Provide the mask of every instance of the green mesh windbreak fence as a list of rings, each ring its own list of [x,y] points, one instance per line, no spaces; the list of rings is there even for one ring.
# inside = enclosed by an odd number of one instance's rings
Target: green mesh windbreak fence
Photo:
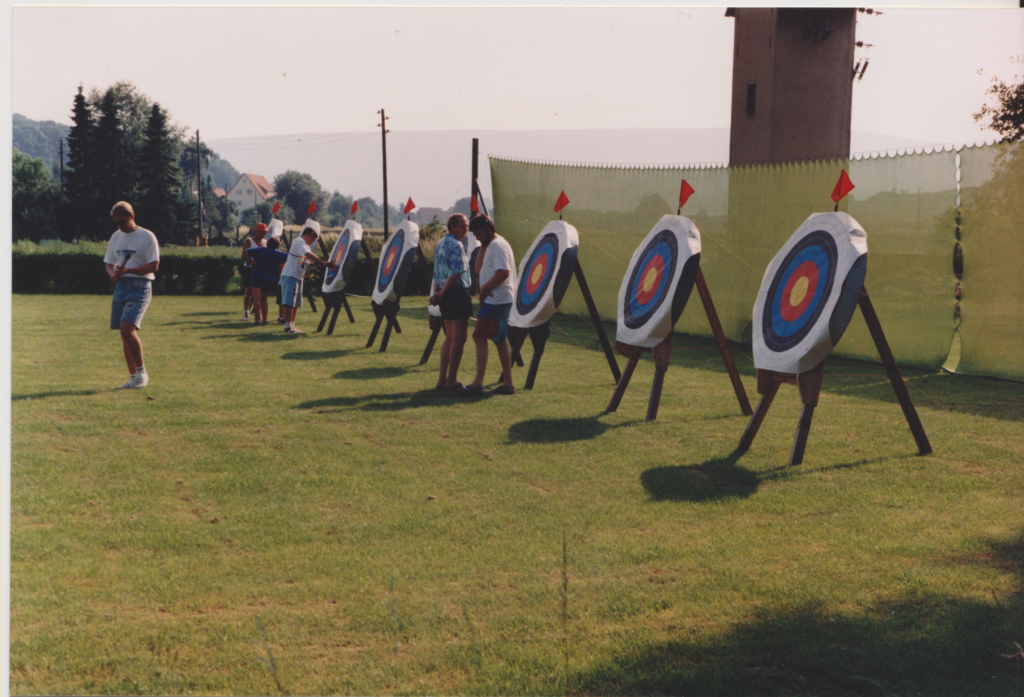
[[[1024,220],[1024,143],[993,146],[966,148],[960,152],[961,216],[960,226],[963,263],[960,334],[960,359],[956,372],[1024,380]]]
[[[618,290],[635,248],[663,214],[677,212],[680,182],[685,178],[695,191],[682,212],[696,222],[702,237],[701,265],[727,338],[749,345],[753,307],[765,268],[782,245],[810,214],[834,209],[830,195],[842,169],[846,168],[856,188],[839,206],[862,224],[868,236],[869,259],[866,286],[897,362],[938,370],[947,360],[955,330],[956,305],[953,254],[957,232],[957,153],[941,151],[871,159],[732,168],[624,168],[533,163],[491,158],[492,187],[497,228],[510,241],[518,261],[547,222],[557,218],[552,206],[563,189],[571,202],[561,213],[580,233],[579,258],[602,318],[615,320]],[[1022,258],[1009,253],[1010,221],[1022,222],[1019,200],[997,212],[990,203],[984,217],[1000,241],[968,244],[971,227],[963,221],[965,265],[977,264],[962,284],[987,300],[963,304],[961,367],[966,371],[1021,379],[1021,312],[1024,305],[1019,278],[1012,293],[993,294],[1000,275],[987,270],[1007,267]],[[1024,185],[1024,158],[999,157],[992,148],[979,148],[973,157],[988,153],[978,167],[979,192],[996,171],[1016,166],[1003,189],[988,184],[991,198]],[[877,353],[862,318],[855,317],[835,353],[852,357],[877,359]],[[712,333],[696,293],[676,327],[679,332],[708,336]],[[573,282],[559,311],[587,315],[582,298]],[[973,322],[990,336],[984,346],[968,328]],[[980,252],[996,257],[984,262],[973,257]],[[966,191],[962,217],[969,215]],[[973,274],[985,274],[984,288]],[[1005,353],[1016,353],[1016,364]]]

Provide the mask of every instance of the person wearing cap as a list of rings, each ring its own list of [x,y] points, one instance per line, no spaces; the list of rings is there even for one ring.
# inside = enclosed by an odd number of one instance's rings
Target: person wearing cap
[[[318,222],[308,219],[301,233],[292,244],[288,254],[288,259],[283,268],[281,278],[282,304],[286,312],[285,334],[302,334],[295,326],[297,311],[302,305],[302,289],[307,261],[322,267],[334,266],[316,256],[312,251],[312,247],[316,242],[320,235]]]
[[[243,320],[247,322],[250,318],[249,313],[249,308],[254,304],[253,295],[251,291],[251,280],[253,267],[246,259],[245,251],[254,247],[266,247],[265,237],[268,229],[264,223],[258,223],[250,235],[243,242],[242,247],[243,265],[240,271],[243,289],[243,305],[244,311]]]
[[[255,317],[253,326],[268,325],[268,296],[277,285],[280,270],[289,258],[287,254],[279,251],[280,244],[276,238],[270,238],[265,247],[253,246],[242,250],[243,259],[250,264],[252,270],[251,285],[253,300],[253,308]]]
[[[152,296],[152,283],[159,265],[159,245],[155,234],[135,224],[133,207],[128,202],[118,201],[112,209],[110,214],[118,228],[109,241],[104,260],[107,274],[115,285],[111,309],[110,326],[111,330],[119,330],[123,346],[123,351],[130,377],[128,382],[115,389],[142,389],[148,384],[149,378],[143,362],[142,345],[137,333]]]

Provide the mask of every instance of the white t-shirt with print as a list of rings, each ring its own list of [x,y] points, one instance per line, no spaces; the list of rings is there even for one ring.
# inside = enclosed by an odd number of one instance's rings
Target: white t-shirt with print
[[[282,272],[282,276],[288,276],[300,279],[304,277],[306,266],[304,260],[306,254],[312,251],[301,235],[295,240],[294,240],[289,251],[289,257],[284,266]]]
[[[484,256],[479,277],[481,287],[488,283],[498,270],[509,270],[509,275],[503,283],[492,289],[491,294],[482,301],[485,304],[499,305],[513,302],[516,282],[516,272],[513,253],[509,244],[501,235],[495,235],[494,239],[489,243],[485,250],[481,250]]]
[[[126,271],[124,277],[155,279],[155,273],[139,274],[134,274],[129,270],[160,259],[158,240],[152,232],[142,227],[137,227],[132,233],[125,233],[120,230],[115,231],[109,242],[104,259],[104,263],[119,266],[124,264]],[[124,260],[128,253],[132,253],[126,264]]]

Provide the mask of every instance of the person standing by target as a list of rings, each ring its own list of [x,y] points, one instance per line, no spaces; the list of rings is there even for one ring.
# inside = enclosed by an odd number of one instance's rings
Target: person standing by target
[[[322,267],[332,266],[312,253],[312,247],[319,237],[319,225],[313,221],[308,221],[301,234],[292,244],[288,254],[288,260],[285,264],[281,274],[282,304],[286,313],[286,320],[285,333],[292,334],[299,334],[303,333],[295,327],[295,322],[297,311],[302,305],[303,280],[307,261]],[[310,223],[315,224],[315,228]]]
[[[468,260],[463,241],[467,237],[469,223],[463,214],[455,214],[448,219],[447,226],[449,231],[435,247],[433,279],[438,290],[430,299],[430,304],[439,306],[445,326],[445,338],[441,348],[439,378],[435,389],[454,390],[462,386],[457,380],[457,375],[467,337],[469,317],[473,315],[473,305],[469,293],[471,283]]]
[[[115,284],[111,308],[110,329],[120,331],[125,359],[130,376],[129,381],[115,389],[142,389],[149,383],[148,374],[144,365],[142,345],[137,333],[152,296],[152,282],[158,269],[160,256],[157,238],[152,232],[137,225],[134,221],[134,210],[130,203],[119,200],[112,209],[111,215],[118,228],[109,241],[104,259],[106,271],[111,280]]]
[[[251,284],[254,315],[254,326],[268,325],[268,296],[277,284],[277,278],[280,272],[280,268],[287,262],[288,255],[279,251],[279,243],[276,238],[272,238],[263,246],[253,246],[242,251],[243,258],[251,267]]]
[[[253,271],[253,267],[245,257],[246,250],[256,247],[266,247],[265,237],[268,229],[265,223],[258,223],[255,227],[251,235],[244,240],[242,246],[243,265],[240,271],[243,288],[243,306],[244,310],[243,321],[247,321],[250,319],[249,312],[249,308],[253,303],[254,297],[251,291],[251,280]]]
[[[476,373],[474,381],[460,390],[460,394],[473,395],[481,394],[488,358],[488,340],[495,343],[503,373],[502,384],[493,390],[491,394],[508,395],[515,394],[512,377],[511,353],[507,338],[508,320],[514,297],[516,278],[514,255],[508,242],[497,233],[493,222],[487,215],[477,215],[469,224],[469,229],[475,236],[482,246],[477,260],[480,285],[478,318],[473,334],[476,350]]]

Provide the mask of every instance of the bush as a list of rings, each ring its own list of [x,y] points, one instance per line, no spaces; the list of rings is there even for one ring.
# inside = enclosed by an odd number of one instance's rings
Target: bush
[[[103,242],[58,242],[38,244],[27,241],[20,241],[12,247],[12,293],[107,294],[111,292],[111,285],[104,271],[103,262],[106,246]],[[193,247],[165,246],[161,251],[160,267],[153,288],[155,294],[174,295],[216,295],[241,292],[239,269],[241,265],[239,250],[225,247]],[[367,240],[373,259],[368,261],[361,252],[346,291],[358,295],[371,295],[382,241],[371,237]],[[403,295],[425,295],[430,291],[432,248],[425,251],[426,265],[416,263],[410,272]],[[315,295],[319,295],[323,277],[321,267],[311,266],[305,282]],[[335,240],[324,238],[329,253]]]

